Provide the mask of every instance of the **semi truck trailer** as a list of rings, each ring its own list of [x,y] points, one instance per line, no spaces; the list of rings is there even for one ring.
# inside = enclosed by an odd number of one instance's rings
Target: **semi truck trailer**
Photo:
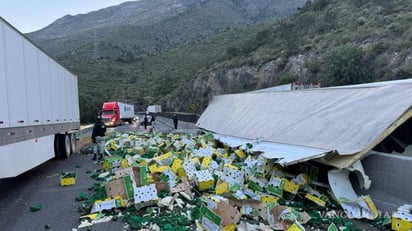
[[[147,108],[147,112],[152,113],[160,113],[162,112],[161,105],[149,105]]]
[[[132,123],[133,120],[135,115],[134,114],[134,105],[120,102],[105,102],[102,106],[101,113],[102,119],[106,126],[117,126],[122,124],[122,122],[127,122]]]
[[[80,124],[77,77],[62,66],[5,20],[0,17],[0,103],[1,107],[0,114],[0,178],[15,177],[53,158],[67,158],[76,151],[76,139],[75,132],[80,129]]]

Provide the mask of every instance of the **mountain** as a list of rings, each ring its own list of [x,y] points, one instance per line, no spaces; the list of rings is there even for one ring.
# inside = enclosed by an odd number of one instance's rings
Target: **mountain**
[[[379,0],[318,0],[313,2],[307,2],[297,13],[286,19],[261,29],[247,43],[234,45],[225,51],[232,55],[220,62],[213,64],[210,68],[198,72],[195,78],[188,82],[182,87],[175,90],[162,104],[169,108],[188,109],[187,105],[192,105],[193,111],[201,113],[205,108],[214,95],[244,92],[294,82],[305,84],[319,83],[323,86],[336,86],[370,82],[412,78],[412,26],[409,22],[412,18],[412,6],[408,0],[383,1]],[[254,48],[250,49],[250,44],[258,44]]]
[[[231,28],[279,19],[289,15],[305,2],[305,0],[256,0],[252,1],[244,0],[143,0],[130,2],[88,13],[73,16],[69,15],[59,19],[41,30],[27,34],[34,42],[57,57],[82,47],[96,44],[107,43],[129,49],[138,54],[153,54],[165,49],[170,49],[187,42],[191,42],[222,31]],[[95,52],[89,55],[96,55]]]
[[[224,58],[227,47],[248,41],[260,27],[255,28],[252,26],[262,23],[270,23],[289,16],[305,3],[305,0],[257,0],[253,1],[243,0],[143,0],[129,2],[85,14],[64,16],[48,26],[38,31],[27,34],[27,36],[79,77],[79,86],[82,121],[91,120],[103,101],[118,100],[136,104],[136,110],[144,110],[147,105],[164,101],[171,92],[193,79],[199,69],[205,69]],[[220,32],[235,37],[229,38],[219,36]],[[238,30],[246,31],[237,37]],[[163,108],[167,110],[177,110],[177,108]]]
[[[183,10],[176,14],[168,11],[172,6],[165,7],[160,21],[153,20],[154,24],[136,25],[110,23],[106,22],[104,27],[89,18],[82,30],[57,28],[67,34],[57,39],[59,33],[47,32],[48,28],[28,35],[79,77],[80,104],[82,121],[92,120],[102,101],[115,100],[136,104],[136,110],[144,110],[148,104],[161,104],[164,111],[182,111],[202,113],[214,95],[245,92],[287,83],[294,81],[307,84],[320,82],[322,86],[332,86],[397,79],[412,78],[412,27],[410,23],[412,8],[409,0],[325,0],[303,1],[242,1],[228,0],[188,1],[173,1]],[[127,4],[146,6],[155,1],[144,1],[128,3],[103,10],[123,9]],[[81,18],[88,14],[71,17]],[[163,6],[152,4],[157,9]],[[61,27],[69,27],[71,23]]]

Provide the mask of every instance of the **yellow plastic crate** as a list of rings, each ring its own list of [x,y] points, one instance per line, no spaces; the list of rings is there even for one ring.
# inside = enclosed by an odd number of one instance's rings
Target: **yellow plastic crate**
[[[60,174],[60,185],[63,186],[75,185],[76,183],[76,173],[74,172],[65,172]]]

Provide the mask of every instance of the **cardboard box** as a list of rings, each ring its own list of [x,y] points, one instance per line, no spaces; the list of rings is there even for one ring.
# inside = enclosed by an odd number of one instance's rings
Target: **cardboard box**
[[[191,161],[184,162],[183,167],[185,173],[184,176],[188,176],[186,177],[190,180],[193,180],[195,175],[196,169],[195,163],[190,160]],[[182,174],[178,174],[181,178],[183,176],[180,176]]]
[[[272,212],[268,215],[274,217],[272,218],[267,217],[270,221],[271,219],[273,224],[268,223],[270,224],[270,225],[275,227],[276,230],[287,230],[296,222],[300,224],[305,224],[312,218],[305,212],[300,212],[290,207],[281,205],[277,205],[270,211]],[[300,227],[296,227],[294,228],[298,228]]]
[[[60,174],[60,185],[63,186],[75,185],[76,183],[76,172],[65,172]]]
[[[176,158],[172,155],[172,152],[168,152],[168,153],[162,155],[157,157],[156,159],[155,157],[156,162],[160,164],[161,165],[165,166],[169,166],[174,162],[172,161]]]
[[[209,200],[208,206],[202,205],[200,209],[201,219],[201,224],[205,229],[209,231],[232,230],[234,231],[236,229],[236,225],[240,219],[241,215],[240,212],[229,204],[223,201],[213,202]]]
[[[299,222],[295,222],[290,226],[288,227],[287,231],[305,231],[305,229]]]
[[[211,173],[207,170],[201,170],[195,172],[195,181],[199,189],[200,190],[202,191],[214,188],[215,184],[215,181]]]
[[[283,193],[284,181],[283,179],[274,175],[272,175],[269,182],[268,183],[268,187],[267,191],[270,193],[280,197],[282,197]]]
[[[265,192],[267,190],[268,182],[266,179],[262,178],[252,177],[250,180],[249,178],[248,187],[256,191],[261,192]]]
[[[136,186],[140,186],[147,185],[149,180],[148,179],[148,170],[147,165],[140,165],[142,166],[134,167],[133,166],[132,170],[134,178],[136,185]]]
[[[168,183],[169,187],[175,187],[176,185],[177,176],[175,174],[169,167],[159,175],[159,178],[164,182]]]
[[[201,219],[201,223],[204,228],[209,231],[219,231],[221,226],[221,220],[222,220],[219,215],[218,215],[210,209],[203,205],[202,205],[200,209]]]
[[[103,200],[96,200],[92,207],[91,212],[92,213],[100,212],[104,210],[109,210],[113,208],[117,208],[126,207],[126,204],[121,197],[117,196],[112,199],[110,198]]]
[[[121,167],[122,163],[122,157],[117,156],[114,156],[106,158],[104,162],[103,163],[103,167],[105,170],[106,171],[110,171],[108,170],[112,169]]]
[[[191,197],[191,187],[189,182],[186,177],[183,177],[182,179],[181,177],[182,183],[179,184],[172,188],[170,188],[170,192],[173,194],[174,193],[178,193],[183,192],[187,194],[187,195]]]
[[[193,156],[202,157],[212,157],[213,153],[213,149],[211,147],[207,147],[207,146],[205,143],[204,148],[195,149],[193,153],[195,155]]]
[[[406,204],[398,208],[397,211],[394,212],[392,216],[392,230],[398,231],[411,230],[412,230],[412,205]]]
[[[373,220],[379,215],[379,212],[374,204],[371,199],[369,195],[365,196],[358,197],[358,199],[354,201],[349,201],[345,200],[342,198],[339,199],[340,204],[345,211],[345,212],[349,219],[358,218],[356,219],[364,218],[368,219]]]
[[[106,183],[105,188],[107,197],[111,198],[120,197],[125,200],[128,200],[133,199],[133,196],[135,184],[133,179],[131,175],[127,175],[119,179],[113,180],[109,182]]]
[[[275,218],[274,217],[272,213],[273,208],[278,205],[277,204],[276,202],[270,203],[263,203],[248,199],[244,200],[230,199],[229,204],[235,207],[241,208],[240,210],[242,211],[242,215],[250,216],[254,217],[254,214],[255,216],[257,211],[259,217],[264,221],[268,221],[269,217]]]
[[[235,166],[229,164],[225,164],[223,168],[223,172],[228,178],[233,179],[232,181],[241,185],[242,187],[243,185],[245,180],[244,173],[239,169]],[[228,182],[231,183],[233,182]]]
[[[135,209],[139,209],[143,207],[150,206],[157,203],[158,199],[157,192],[158,194],[157,189],[155,184],[152,184],[148,185],[135,188],[134,189],[134,197]]]
[[[184,161],[178,158],[175,158],[172,164],[171,168],[174,173],[177,173],[183,162]]]
[[[283,190],[292,194],[296,194],[297,193],[299,189],[299,185],[294,182],[295,181],[290,181],[285,178],[282,178],[284,182],[283,189]]]
[[[320,198],[316,196],[309,193],[308,192],[305,196],[305,198],[309,199],[310,200],[316,204],[322,207],[324,207],[326,204],[326,202]]]
[[[115,178],[118,179],[122,178],[124,176],[129,175],[133,175],[133,170],[130,166],[129,168],[126,168],[116,169],[114,173],[115,174]]]
[[[124,199],[127,199],[127,196],[126,191],[124,185],[123,178],[121,178],[119,179],[113,180],[109,182],[106,183],[105,188],[107,197],[112,198],[119,196],[120,197]]]
[[[210,164],[212,160],[212,157],[208,156],[206,158],[205,156],[202,160],[202,168],[204,169],[208,169]]]

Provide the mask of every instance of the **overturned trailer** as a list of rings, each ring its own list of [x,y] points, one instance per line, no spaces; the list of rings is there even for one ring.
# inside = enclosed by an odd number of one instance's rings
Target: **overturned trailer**
[[[329,88],[323,88],[293,91],[264,90],[253,92],[215,96],[196,124],[200,128],[213,132],[218,139],[234,147],[242,146],[249,143],[253,145],[252,151],[259,152],[268,159],[275,159],[279,165],[288,166],[303,162],[314,161],[328,167],[328,179],[330,187],[337,198],[344,196],[350,200],[356,200],[357,194],[362,193],[370,194],[380,211],[392,211],[404,203],[411,203],[412,187],[404,184],[412,175],[409,170],[412,166],[412,157],[404,153],[412,143],[412,80],[403,80]],[[368,218],[365,214],[352,214],[356,218]],[[352,175],[358,176],[358,182],[353,182]],[[342,207],[348,206],[346,211],[352,211],[351,207],[342,203]]]

